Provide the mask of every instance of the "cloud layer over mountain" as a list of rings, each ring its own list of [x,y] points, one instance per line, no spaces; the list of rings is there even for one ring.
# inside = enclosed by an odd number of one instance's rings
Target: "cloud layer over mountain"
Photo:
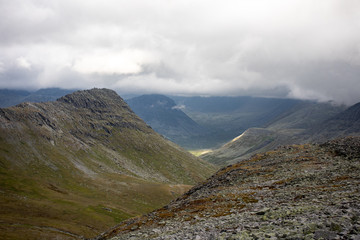
[[[225,1],[155,0],[151,1],[139,0],[127,1],[123,0],[91,1],[48,0],[10,1],[0,0],[0,33],[0,88],[30,88],[53,87],[76,88],[106,87],[129,93],[151,93],[221,95],[248,95],[290,97],[335,101],[350,104],[360,101],[360,3],[356,0],[323,0],[319,1],[303,0],[229,0]]]

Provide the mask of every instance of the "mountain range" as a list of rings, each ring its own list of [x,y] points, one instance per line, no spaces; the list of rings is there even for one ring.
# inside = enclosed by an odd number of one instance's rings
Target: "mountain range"
[[[76,239],[93,236],[127,218],[148,212],[165,204],[188,189],[197,182],[205,180],[215,169],[212,165],[193,156],[155,132],[129,108],[125,101],[112,90],[102,89],[93,89],[71,93],[52,102],[38,103],[22,103],[17,106],[0,109],[0,191],[1,195],[0,206],[0,239]]]
[[[168,97],[161,95],[144,95],[126,100],[133,110],[158,132],[176,143],[189,150],[206,149],[213,149],[221,146],[244,132],[250,128],[265,128],[269,131],[285,129],[290,129],[299,131],[310,128],[334,116],[344,110],[345,106],[339,106],[329,103],[320,103],[309,101],[290,99],[283,99],[252,97],[186,97],[172,96]]]
[[[265,128],[271,131],[277,131],[283,129],[302,130],[314,127],[317,128],[319,124],[344,110],[345,106],[339,106],[329,103],[321,103],[292,99],[285,99],[250,97],[193,97],[167,96],[156,94],[134,97],[126,100],[134,112],[156,131],[168,139],[189,150],[208,149],[212,149],[220,147],[234,138],[238,136],[250,128]],[[41,89],[35,92],[30,92],[15,90],[0,90],[0,106],[7,106],[11,103],[18,103],[26,101],[35,102],[45,102],[50,100],[54,100],[75,90],[53,89]]]
[[[77,90],[66,89],[54,88],[47,88],[45,89],[40,89],[36,91],[15,90],[5,89],[0,89],[0,107],[4,108],[5,107],[13,106],[19,104],[23,102],[41,102],[54,101],[59,98],[67,94],[69,94]]]

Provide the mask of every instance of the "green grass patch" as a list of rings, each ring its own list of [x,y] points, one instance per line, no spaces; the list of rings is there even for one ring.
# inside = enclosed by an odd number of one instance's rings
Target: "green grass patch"
[[[189,150],[190,153],[195,156],[198,157],[202,155],[207,153],[212,152],[212,149],[198,149],[196,150]]]

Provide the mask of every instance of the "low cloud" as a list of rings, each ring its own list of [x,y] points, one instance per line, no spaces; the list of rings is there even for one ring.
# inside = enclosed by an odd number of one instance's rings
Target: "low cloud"
[[[73,66],[73,70],[84,74],[93,74],[93,73],[109,75],[116,74],[138,74],[143,71],[142,66],[147,63],[156,62],[156,57],[148,53],[143,51],[137,50],[126,49],[118,53],[108,52],[95,52],[91,54],[85,54],[76,59]]]
[[[26,58],[22,57],[20,57],[16,59],[18,66],[22,68],[29,69],[29,70],[31,69],[31,65]]]
[[[185,108],[185,105],[177,105],[173,107],[172,108],[172,109],[185,110],[186,106]]]
[[[2,34],[0,41],[0,88],[35,88],[46,87],[81,88],[104,87],[112,88],[124,93],[155,93],[193,95],[247,95],[302,98],[351,104],[360,101],[359,89],[360,57],[360,2],[356,0],[332,0],[324,1],[296,0],[241,0],[219,1],[191,0],[174,1],[156,0],[151,2],[142,0],[126,1],[72,1],[66,0],[50,1],[0,1],[0,30]]]

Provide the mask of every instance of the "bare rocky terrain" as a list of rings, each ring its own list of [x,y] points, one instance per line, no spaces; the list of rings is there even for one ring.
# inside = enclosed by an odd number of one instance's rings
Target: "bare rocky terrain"
[[[273,151],[255,155],[247,160],[223,168],[210,178],[192,189],[166,206],[143,216],[126,221],[97,237],[96,239],[110,239],[114,240],[127,239],[197,239],[309,239],[360,239],[360,137],[348,137],[327,142],[323,144],[311,144],[284,146],[280,147]]]

